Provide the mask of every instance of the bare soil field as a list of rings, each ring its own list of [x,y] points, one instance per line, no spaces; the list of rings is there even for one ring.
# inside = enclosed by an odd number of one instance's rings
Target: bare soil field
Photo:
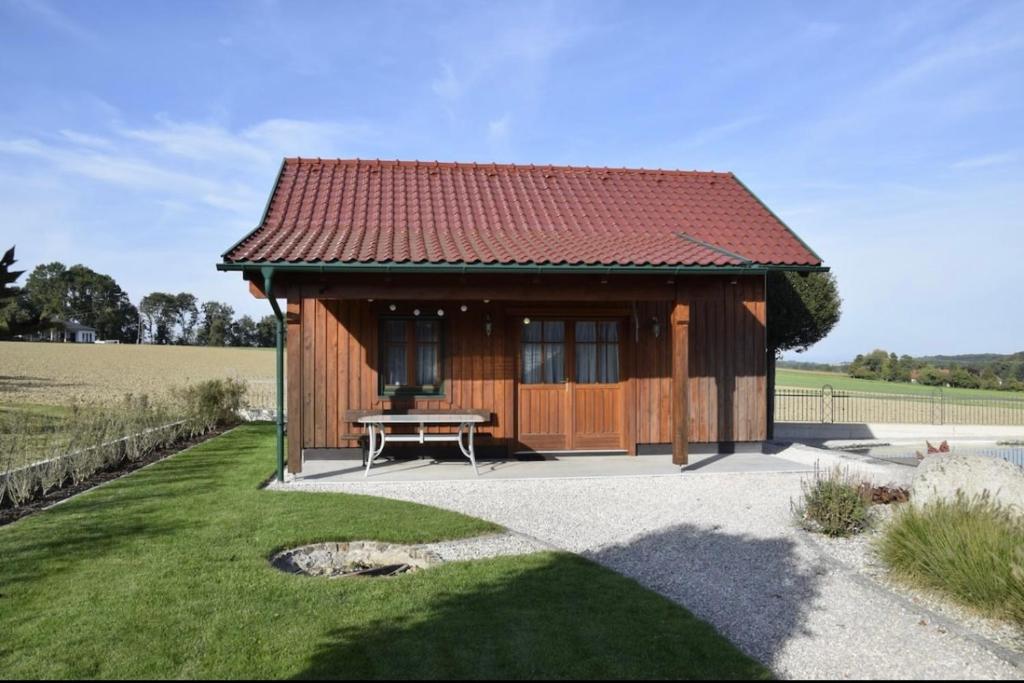
[[[204,380],[229,377],[244,380],[250,385],[250,403],[260,406],[274,397],[274,349],[196,347],[142,345],[121,345],[0,342],[0,403],[25,403],[55,405],[67,405],[77,402],[103,401],[129,394],[157,397],[165,394],[173,388]]]

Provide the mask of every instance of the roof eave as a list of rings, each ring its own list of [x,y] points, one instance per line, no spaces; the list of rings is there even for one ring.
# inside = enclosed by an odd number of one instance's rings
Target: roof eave
[[[229,261],[216,264],[219,271],[254,271],[264,268],[272,268],[278,271],[308,273],[362,273],[367,272],[442,273],[495,272],[540,272],[573,273],[598,272],[677,274],[711,274],[720,273],[749,274],[773,271],[808,272],[828,272],[830,267],[822,265],[788,264],[763,264],[755,263],[721,266],[713,265],[627,264],[522,264],[500,263],[463,263],[315,262]]]

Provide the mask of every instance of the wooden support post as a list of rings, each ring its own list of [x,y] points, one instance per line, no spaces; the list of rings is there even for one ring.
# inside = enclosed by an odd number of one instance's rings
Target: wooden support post
[[[690,315],[689,294],[685,284],[680,283],[677,287],[676,298],[672,309],[671,320],[672,366],[672,392],[671,396],[673,436],[672,443],[672,458],[674,464],[684,465],[688,464],[689,435],[689,412],[688,408],[689,394],[688,386],[689,380],[689,325]]]

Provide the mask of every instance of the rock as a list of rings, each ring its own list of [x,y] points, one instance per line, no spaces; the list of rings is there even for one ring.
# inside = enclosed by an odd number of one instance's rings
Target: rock
[[[911,503],[922,505],[937,500],[955,500],[958,491],[970,498],[987,492],[992,500],[1006,506],[1013,506],[1018,514],[1024,514],[1024,469],[1007,461],[993,457],[950,453],[928,455],[918,466],[911,489]]]
[[[372,541],[354,541],[349,543],[319,543],[283,551],[271,557],[270,561],[273,566],[288,573],[302,573],[312,576],[345,576],[369,569],[383,567],[401,567],[405,570],[421,569],[431,567],[443,561],[437,554],[420,546],[381,543]],[[380,575],[389,575],[396,572],[387,572]]]

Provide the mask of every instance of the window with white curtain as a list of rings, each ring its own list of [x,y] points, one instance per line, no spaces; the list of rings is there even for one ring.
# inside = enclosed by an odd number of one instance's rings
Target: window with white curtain
[[[618,383],[619,376],[618,324],[614,321],[577,321],[575,325],[575,343],[574,347],[575,357],[576,382],[582,384],[599,384]]]
[[[532,321],[523,327],[521,336],[522,350],[521,356],[522,362],[521,383],[526,384],[548,384],[566,382],[565,363],[565,321],[542,320],[542,321]]]
[[[403,393],[433,395],[442,394],[442,325],[439,319],[382,318],[379,339],[380,358],[379,373],[382,394],[388,395]]]

